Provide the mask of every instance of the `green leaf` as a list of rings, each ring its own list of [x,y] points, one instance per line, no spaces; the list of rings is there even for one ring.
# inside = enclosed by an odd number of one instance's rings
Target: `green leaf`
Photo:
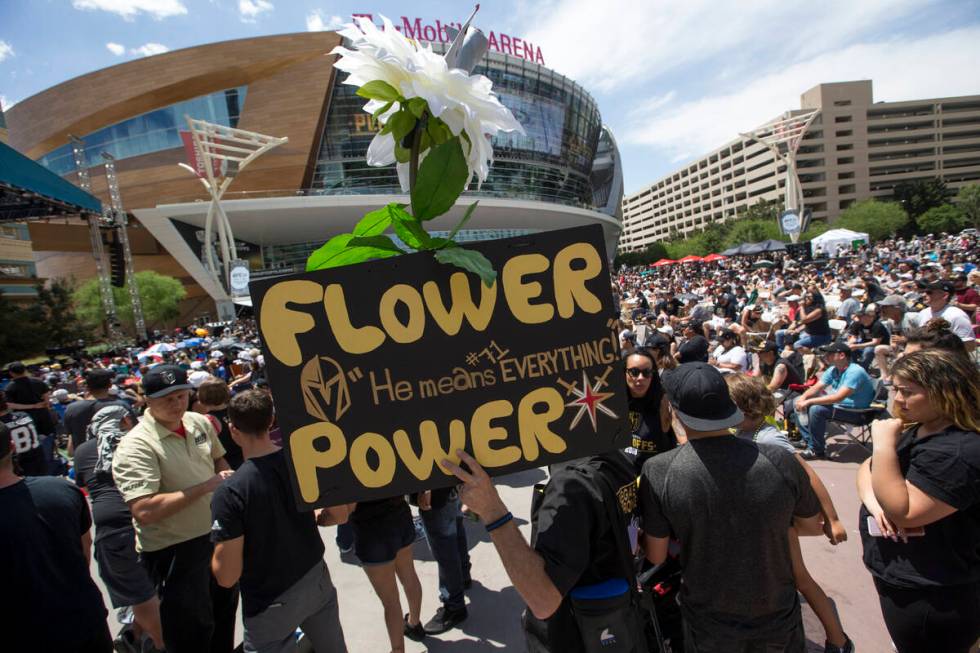
[[[429,249],[436,250],[445,248],[450,247],[457,247],[458,245],[453,241],[446,238],[438,237],[436,238],[432,238],[431,240]]]
[[[422,98],[416,97],[408,100],[407,104],[409,110],[417,119],[421,119],[423,114],[428,107],[426,101]]]
[[[331,268],[363,262],[369,260],[394,256],[400,253],[374,247],[360,246],[349,247],[350,242],[356,237],[348,233],[335,236],[322,246],[311,254],[307,261],[306,270],[311,271]]]
[[[479,201],[474,201],[466,210],[461,220],[453,229],[448,236],[448,240],[453,241],[456,235],[469,220],[471,217]]]
[[[398,163],[408,163],[410,159],[411,155],[411,151],[401,146],[397,140],[394,148],[395,158]]]
[[[377,100],[386,102],[399,100],[400,96],[399,92],[391,85],[381,80],[374,80],[362,86],[356,91],[356,95],[369,99]]]
[[[407,110],[403,108],[396,113],[390,116],[386,124],[391,127],[391,132],[395,139],[396,143],[401,143],[407,134],[412,132],[417,122],[415,117]]]
[[[392,211],[393,227],[396,234],[400,239],[415,250],[425,250],[432,249],[432,239],[422,226],[418,219],[402,209],[396,211]]]
[[[351,235],[361,237],[368,237],[382,234],[391,224],[392,221],[390,209],[391,206],[397,206],[397,204],[389,204],[384,207],[368,213],[356,224]]]
[[[383,106],[374,112],[372,116],[376,119],[383,114],[390,110],[394,103],[394,101],[389,101]]]
[[[486,286],[490,288],[496,279],[497,274],[489,260],[481,253],[475,250],[462,248],[457,246],[440,249],[435,252],[435,258],[443,264],[454,265],[478,275]]]
[[[427,121],[427,131],[433,143],[437,144],[441,144],[453,138],[452,130],[441,119],[433,117]]]
[[[374,235],[365,237],[357,236],[353,237],[348,243],[348,247],[364,247],[391,252],[395,255],[403,254],[405,252],[396,246],[389,236],[381,235]]]
[[[464,188],[470,176],[458,139],[454,138],[440,145],[433,147],[420,166],[414,187],[411,191],[412,213],[421,221],[429,220],[445,213],[452,207]]]

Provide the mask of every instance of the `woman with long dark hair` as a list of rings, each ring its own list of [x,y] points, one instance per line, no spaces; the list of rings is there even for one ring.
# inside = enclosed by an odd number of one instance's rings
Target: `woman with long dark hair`
[[[832,342],[832,336],[824,297],[815,286],[809,286],[803,298],[802,313],[800,329],[803,333],[792,346],[797,350],[811,350]]]
[[[924,651],[967,652],[980,635],[980,370],[967,358],[948,351],[932,349],[914,352],[899,358],[892,370],[897,419],[876,421],[872,430],[874,449],[872,459],[861,466],[858,476],[858,491],[863,504],[859,517],[866,565],[873,576],[887,629],[899,653]]]
[[[632,435],[631,445],[626,451],[633,456],[638,473],[646,460],[655,455],[674,448],[678,442],[671,428],[666,396],[662,386],[654,354],[646,348],[637,348],[626,358],[626,378],[628,390],[629,418]]]

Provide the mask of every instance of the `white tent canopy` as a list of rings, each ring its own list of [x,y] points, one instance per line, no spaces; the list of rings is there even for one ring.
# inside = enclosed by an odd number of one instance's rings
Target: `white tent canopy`
[[[842,247],[843,252],[852,252],[852,242],[857,241],[870,242],[868,234],[845,229],[832,229],[812,239],[812,251],[816,252],[819,247],[828,256],[836,256],[839,248]]]

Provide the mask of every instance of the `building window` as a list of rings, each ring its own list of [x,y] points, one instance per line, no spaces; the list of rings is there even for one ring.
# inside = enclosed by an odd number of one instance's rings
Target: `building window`
[[[184,115],[229,127],[237,127],[245,97],[247,87],[241,86],[198,97],[161,108],[130,118],[81,137],[85,147],[85,160],[88,167],[102,164],[101,152],[107,152],[119,160],[159,151],[182,147],[180,132],[188,129]],[[61,176],[73,171],[75,167],[71,145],[66,144],[41,157],[37,162]]]
[[[845,151],[852,150],[854,146],[852,143],[843,143],[837,145],[836,148],[837,151]]]
[[[835,123],[847,123],[852,121],[852,116],[850,115],[843,115],[839,116],[835,116]]]
[[[853,135],[853,130],[840,130],[835,133],[836,137],[840,138],[841,137],[849,137]]]
[[[837,100],[839,101],[834,101],[833,105],[837,107],[843,107],[852,105],[850,100]]]
[[[839,204],[839,208],[842,210],[846,209],[855,203],[855,199],[843,199],[845,200],[840,200]]]
[[[854,162],[854,158],[852,157],[841,157],[837,158],[837,164],[840,165],[853,164]]]
[[[847,172],[838,172],[836,177],[840,180],[847,179],[854,179],[855,174],[852,170]]]
[[[856,188],[854,184],[847,184],[845,185],[841,185],[838,190],[839,190],[839,194],[850,194],[856,192]]]

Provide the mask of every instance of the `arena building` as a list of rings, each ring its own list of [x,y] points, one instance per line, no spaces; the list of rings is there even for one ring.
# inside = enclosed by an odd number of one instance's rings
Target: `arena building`
[[[335,234],[348,231],[364,213],[392,201],[404,201],[394,168],[369,168],[364,157],[379,125],[361,109],[364,102],[333,68],[331,51],[343,38],[333,32],[314,32],[245,39],[199,46],[124,63],[75,78],[22,101],[6,112],[10,144],[65,178],[76,180],[69,135],[82,139],[94,195],[108,197],[101,152],[113,155],[123,205],[132,218],[129,234],[136,270],[151,269],[180,278],[189,292],[182,308],[183,319],[215,314],[215,301],[228,301],[225,289],[204,269],[204,224],[210,199],[198,179],[177,164],[188,162],[181,133],[188,129],[185,116],[277,137],[288,137],[288,142],[264,154],[236,177],[222,203],[235,235],[238,256],[249,261],[252,278],[301,271],[309,253]],[[525,128],[526,136],[503,134],[494,140],[495,162],[483,187],[467,191],[454,210],[429,224],[435,230],[451,228],[474,199],[481,201],[461,239],[486,239],[585,224],[602,224],[610,258],[615,252],[621,229],[622,171],[614,138],[602,122],[596,102],[581,86],[545,67],[540,49],[495,35],[498,41],[474,72],[489,76],[499,97]],[[85,279],[96,275],[87,226],[80,222],[62,219],[29,224],[39,276]],[[434,49],[443,51],[443,30],[437,29]],[[402,20],[414,29],[415,20]]]
[[[869,198],[890,198],[897,182],[939,177],[953,190],[980,180],[980,95],[895,102],[874,102],[871,80],[821,84],[801,95],[801,109],[787,112],[791,115],[816,108],[820,112],[807,130],[797,154],[797,169],[807,207],[812,210],[813,219],[832,221],[853,202]],[[733,219],[759,200],[784,200],[785,168],[765,145],[740,137],[624,199],[624,229],[619,251],[639,251],[655,241],[700,230],[710,223]]]

